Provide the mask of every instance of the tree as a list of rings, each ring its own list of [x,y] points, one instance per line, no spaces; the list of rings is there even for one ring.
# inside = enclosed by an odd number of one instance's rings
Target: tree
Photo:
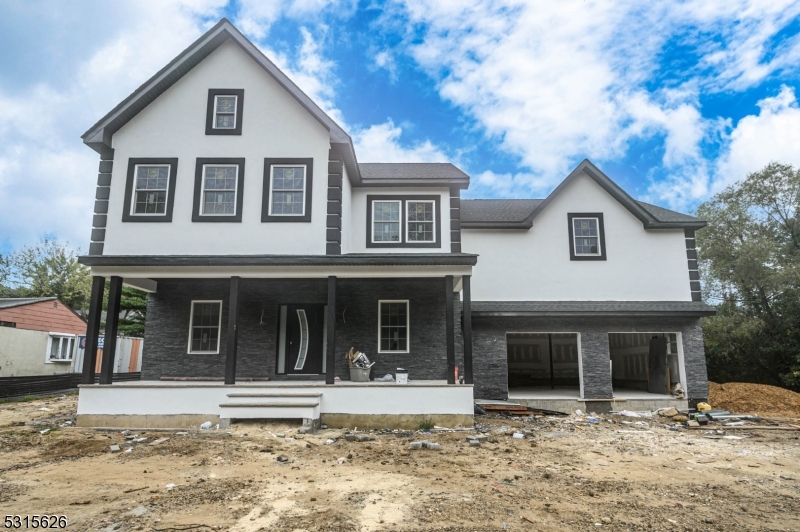
[[[707,300],[718,302],[718,316],[704,319],[704,335],[710,378],[724,380],[745,380],[800,388],[800,218],[800,171],[789,165],[772,162],[759,172],[751,173],[742,181],[723,190],[698,208],[698,215],[708,221],[709,226],[696,234]]]
[[[91,294],[91,276],[88,268],[78,263],[77,254],[69,247],[68,243],[63,243],[49,236],[45,236],[35,245],[25,247],[11,254],[6,260],[5,272],[6,280],[15,297],[57,297],[74,310],[84,316],[86,315]]]
[[[118,329],[120,334],[127,336],[134,336],[139,337],[143,336],[146,316],[147,298],[147,293],[131,287],[123,286],[120,305],[121,314]]]

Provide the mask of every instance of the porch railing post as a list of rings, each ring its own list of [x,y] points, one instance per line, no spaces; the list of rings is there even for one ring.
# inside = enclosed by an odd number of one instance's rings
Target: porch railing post
[[[232,276],[230,280],[230,287],[228,317],[227,343],[225,373],[225,384],[235,384],[238,341],[238,306],[240,277],[236,276]]]
[[[467,384],[473,384],[473,363],[472,356],[473,352],[472,337],[471,310],[471,293],[470,280],[471,276],[466,275],[462,277],[463,301],[462,306],[463,310],[463,314],[462,318],[463,322],[464,375],[464,382]]]
[[[122,286],[122,278],[117,276],[110,277],[105,333],[100,378],[100,384],[112,384],[114,369],[116,349],[116,342],[118,329]]]
[[[94,384],[96,360],[98,347],[105,283],[105,278],[101,276],[92,276],[92,288],[90,301],[85,345],[82,366],[81,384]]]
[[[327,313],[326,317],[327,321],[326,354],[326,384],[334,384],[335,378],[335,336],[336,314],[336,284],[337,278],[334,276],[328,276],[328,290]]]
[[[446,338],[447,360],[447,384],[455,384],[455,359],[454,302],[453,290],[454,286],[454,280],[452,274],[445,276],[446,306]]]

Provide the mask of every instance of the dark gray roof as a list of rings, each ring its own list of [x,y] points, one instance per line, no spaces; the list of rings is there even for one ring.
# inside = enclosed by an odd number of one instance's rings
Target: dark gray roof
[[[716,309],[702,302],[684,301],[517,301],[513,302],[495,301],[473,301],[471,306],[473,314],[488,316],[554,316],[600,315],[611,316],[617,315],[634,316],[708,316],[716,314]]]
[[[526,221],[533,211],[544,200],[540,199],[474,199],[474,200],[461,200],[461,221],[462,227],[467,228],[479,225],[484,227],[505,228],[527,228]]]
[[[360,180],[358,165],[350,136],[229,21],[223,18],[162,69],[138,88],[82,135],[83,142],[102,154],[111,149],[113,134],[226,41],[231,40],[237,44],[330,132],[331,147],[338,159],[344,162],[350,178],[356,185]]]
[[[10,308],[14,307],[27,305],[41,302],[46,301],[56,300],[56,297],[42,297],[38,298],[0,298],[0,309]]]
[[[511,199],[487,200],[461,200],[461,227],[466,229],[475,228],[512,228],[527,229],[531,227],[534,219],[561,190],[581,172],[585,172],[621,204],[642,221],[645,229],[665,229],[674,228],[697,229],[705,226],[706,222],[698,218],[635,200],[588,160],[585,160],[544,199],[531,199],[527,200]]]
[[[436,186],[457,186],[461,188],[467,188],[469,184],[469,176],[451,163],[358,163],[361,176],[361,182],[363,186],[384,186],[407,185]]]

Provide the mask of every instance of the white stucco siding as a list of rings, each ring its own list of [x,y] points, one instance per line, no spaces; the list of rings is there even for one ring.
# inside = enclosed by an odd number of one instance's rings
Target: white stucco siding
[[[329,132],[268,74],[235,44],[228,42],[220,47],[113,135],[113,146],[115,150],[104,255],[250,254],[325,254],[325,241]],[[179,158],[172,223],[123,223],[122,218],[128,162],[130,157]],[[192,223],[196,157],[228,157],[245,158],[242,222],[238,223]],[[264,160],[268,158],[314,158],[311,222],[261,223]],[[242,135],[205,135],[208,92],[210,88],[244,89]]]
[[[567,186],[534,220],[530,230],[478,230],[462,229],[462,248],[465,253],[476,253],[480,255],[472,279],[472,299],[478,301],[603,301],[608,300],[631,301],[687,301],[691,300],[684,234],[682,230],[645,230],[642,223],[584,173]],[[567,213],[603,212],[607,261],[570,261]]]
[[[350,253],[450,253],[450,239],[449,188],[398,188],[353,188],[351,193],[350,236]],[[399,246],[395,248],[387,247],[374,248],[366,246],[369,227],[367,221],[367,197],[373,195],[396,195],[401,197],[422,195],[429,196],[439,196],[439,218],[441,226],[441,247],[436,247],[415,248]]]

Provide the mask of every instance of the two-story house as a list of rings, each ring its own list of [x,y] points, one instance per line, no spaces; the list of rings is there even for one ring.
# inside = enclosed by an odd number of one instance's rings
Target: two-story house
[[[107,337],[114,337],[122,284],[149,292],[141,383],[111,383],[114,349],[104,350],[99,385],[93,385],[95,361],[86,356],[79,402],[79,424],[97,426],[186,426],[213,419],[292,417],[342,426],[417,426],[423,419],[447,425],[472,423],[473,399],[516,399],[530,402],[610,405],[615,399],[671,404],[674,385],[680,383],[691,399],[706,398],[705,367],[699,317],[713,310],[700,301],[692,234],[704,221],[633,200],[587,160],[545,200],[461,200],[470,178],[450,163],[359,163],[351,138],[225,18],[83,134],[84,142],[101,154],[89,254],[80,259],[92,270],[93,288],[87,336],[87,353],[96,353],[105,282],[109,278]],[[408,370],[409,383],[351,381],[345,354],[352,347],[371,358],[373,378]]]

